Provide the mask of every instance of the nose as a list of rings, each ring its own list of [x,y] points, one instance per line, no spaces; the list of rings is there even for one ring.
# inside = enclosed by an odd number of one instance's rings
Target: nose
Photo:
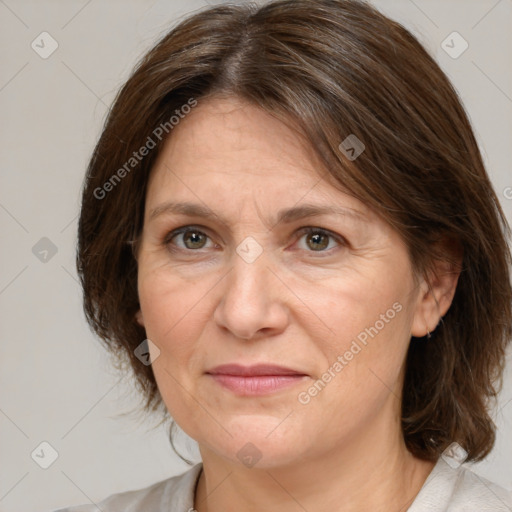
[[[231,332],[235,337],[246,340],[256,339],[261,337],[275,335],[285,330],[289,322],[289,310],[286,303],[286,288],[277,276],[276,271],[270,268],[263,254],[253,262],[249,263],[235,254],[233,266],[223,280],[224,284],[221,292],[221,298],[214,312],[214,320],[219,327]]]

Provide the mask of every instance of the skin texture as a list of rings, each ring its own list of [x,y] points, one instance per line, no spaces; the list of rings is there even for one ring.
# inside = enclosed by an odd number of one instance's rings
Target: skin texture
[[[434,465],[415,458],[406,449],[400,430],[400,402],[405,358],[411,335],[422,336],[434,329],[451,304],[458,276],[441,265],[429,288],[423,277],[415,281],[407,250],[397,232],[359,201],[325,178],[325,169],[299,134],[258,108],[234,98],[213,98],[200,103],[171,133],[152,171],[147,193],[144,225],[138,256],[138,286],[141,308],[136,318],[160,352],[152,349],[153,371],[168,412],[188,435],[198,442],[204,467],[197,489],[195,507],[199,512],[279,510],[283,512],[305,510],[381,511],[407,510]],[[224,363],[273,363],[301,371],[307,376],[292,386],[265,396],[238,396],[218,384],[205,371]],[[349,362],[305,405],[298,400],[346,352],[364,329],[385,323]],[[306,203],[337,206],[362,215],[328,214],[276,223],[277,211]],[[168,212],[151,218],[152,210],[170,200],[191,202],[210,208],[215,214],[205,218]],[[235,251],[245,237],[253,237],[263,252],[250,264]],[[247,443],[253,444],[260,459],[252,468],[244,465],[239,457],[248,451]],[[196,238],[185,233],[171,239],[170,232],[184,226],[195,226]],[[332,232],[332,236],[317,234],[316,227]],[[299,231],[307,226],[314,228],[309,234]],[[385,313],[395,305],[395,315]]]

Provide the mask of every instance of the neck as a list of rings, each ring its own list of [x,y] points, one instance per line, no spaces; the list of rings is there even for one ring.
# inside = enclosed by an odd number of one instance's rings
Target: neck
[[[346,440],[343,446],[329,449],[312,457],[303,456],[291,466],[269,466],[263,469],[257,467],[247,468],[220,457],[210,450],[200,447],[203,463],[203,471],[199,479],[196,491],[195,508],[198,512],[225,512],[231,510],[243,510],[247,512],[278,509],[282,512],[333,510],[343,512],[406,510],[412,503],[436,463],[415,458],[406,448],[399,429],[390,429],[381,424],[375,424],[364,432],[360,432],[351,440]],[[383,435],[383,426],[388,435]]]

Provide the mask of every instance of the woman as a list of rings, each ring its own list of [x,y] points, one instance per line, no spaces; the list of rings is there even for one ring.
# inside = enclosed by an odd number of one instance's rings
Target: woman
[[[409,32],[364,3],[353,0],[278,0],[265,5],[219,6],[202,11],[181,22],[145,56],[116,99],[90,163],[83,192],[77,261],[88,321],[114,355],[128,357],[147,409],[169,415],[199,445],[202,461],[185,473],[142,489],[111,496],[97,505],[102,511],[297,511],[355,511],[512,510],[511,493],[476,475],[460,464],[483,459],[493,447],[496,431],[488,410],[498,391],[512,322],[508,227],[488,177],[467,116],[446,76]],[[93,504],[68,511],[97,510]]]

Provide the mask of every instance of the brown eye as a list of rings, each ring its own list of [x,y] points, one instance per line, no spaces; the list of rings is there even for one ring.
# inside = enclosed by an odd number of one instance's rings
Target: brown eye
[[[196,231],[189,231],[184,233],[183,240],[187,248],[194,249],[202,248],[206,242],[206,235],[200,232]]]
[[[176,230],[169,234],[165,241],[165,245],[175,245],[178,249],[187,250],[194,250],[201,249],[205,247],[209,238],[205,233],[197,229],[189,227],[185,227]]]
[[[329,236],[323,233],[317,233],[308,234],[306,238],[307,243],[310,248],[316,251],[325,249],[329,244]]]
[[[298,232],[303,236],[300,237],[299,242],[305,241],[305,246],[299,247],[309,252],[315,252],[319,253],[323,252],[330,253],[331,249],[335,249],[338,246],[345,246],[346,244],[345,240],[340,236],[320,228],[305,227]]]

